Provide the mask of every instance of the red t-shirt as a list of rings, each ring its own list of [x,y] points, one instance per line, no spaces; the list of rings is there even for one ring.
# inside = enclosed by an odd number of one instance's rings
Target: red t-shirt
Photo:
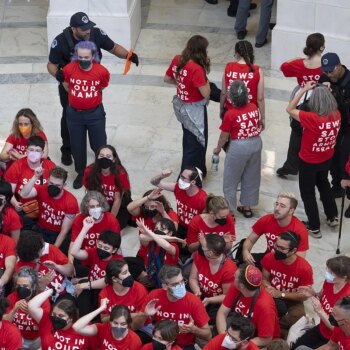
[[[155,227],[155,224],[160,220],[156,218],[150,218],[149,216],[145,216],[141,214],[137,216],[133,216],[133,218],[134,220],[142,218],[144,220],[145,224],[150,230],[154,231]],[[172,210],[168,210],[167,214],[171,220],[175,223],[178,223],[179,221],[177,214]]]
[[[283,63],[280,68],[285,77],[296,77],[298,84],[302,87],[309,81],[313,81],[317,82],[322,74],[320,67],[311,69],[305,67],[303,58],[298,58],[292,61]]]
[[[153,317],[154,324],[155,323],[163,319],[170,319],[176,321],[180,325],[189,324],[191,316],[194,322],[197,327],[201,328],[209,323],[209,318],[205,309],[200,299],[196,296],[189,292],[187,292],[184,298],[173,302],[168,299],[167,292],[163,289],[155,289],[149,293],[143,307],[143,312],[148,302],[154,299],[158,299],[156,306],[162,305],[161,307]],[[180,333],[176,343],[179,345],[189,345],[194,344],[195,337],[193,333]]]
[[[228,258],[226,258],[222,266],[216,273],[212,274],[210,268],[209,261],[204,257],[195,252],[193,259],[198,272],[198,280],[201,292],[203,297],[211,297],[220,295],[224,294],[223,293],[222,285],[234,282],[234,275],[237,269],[236,265],[233,261]]]
[[[142,350],[154,350],[153,344],[151,343],[147,343],[149,344],[145,344],[141,349]],[[171,346],[170,350],[181,350],[183,349],[179,347],[179,346],[175,344]]]
[[[21,334],[24,339],[32,340],[39,337],[39,328],[37,322],[33,320],[31,316],[24,312],[19,308],[14,315],[12,322],[20,330]],[[10,302],[10,306],[8,308],[6,312],[7,313],[11,312],[14,307],[16,302],[20,300],[16,291],[14,291],[7,297]],[[50,311],[50,304],[48,300],[45,300],[41,307],[42,307],[43,311],[49,313]]]
[[[172,242],[168,242],[175,248],[176,251],[174,256],[173,256],[167,252],[165,253],[164,258],[164,264],[171,265],[178,265],[179,259],[179,247],[176,243]],[[142,258],[146,267],[148,266],[149,254],[150,247],[151,247],[150,243],[145,246],[141,245],[137,255],[138,256]],[[159,254],[161,248],[157,245],[154,251],[154,254],[157,255]]]
[[[5,234],[0,234],[0,267],[1,269],[5,269],[5,259],[10,256],[16,256],[16,244],[14,240],[10,237],[3,235]]]
[[[179,220],[180,225],[187,228],[189,224],[195,215],[200,214],[204,211],[207,194],[203,189],[199,188],[199,191],[193,196],[187,195],[186,191],[179,188],[178,183],[176,183],[174,189],[174,194],[176,199],[177,207],[177,213]]]
[[[22,339],[21,334],[17,327],[15,326],[11,323],[5,320],[1,320],[0,337],[0,350],[17,350],[22,347]]]
[[[234,219],[230,213],[227,217],[227,223],[224,225],[219,225],[219,224],[214,227],[209,227],[205,222],[200,214],[193,217],[188,226],[187,236],[186,240],[188,245],[190,244],[198,242],[198,236],[200,232],[205,235],[210,234],[217,234],[223,236],[228,233],[233,236],[235,241],[236,238],[235,233],[235,226]]]
[[[63,70],[64,78],[69,87],[69,91],[68,95],[69,103],[73,108],[80,110],[87,110],[96,107],[102,103],[102,89],[108,86],[110,75],[109,71],[102,65],[94,62],[91,69],[87,71],[81,69],[78,62],[74,61],[66,65]]]
[[[53,231],[59,233],[61,230],[61,228],[65,215],[74,215],[79,213],[79,208],[77,200],[73,194],[68,191],[64,189],[61,197],[57,199],[50,197],[47,190],[48,185],[44,185],[37,188],[37,197],[39,204],[39,217],[38,226],[45,229]]]
[[[299,152],[299,157],[305,162],[315,164],[322,163],[332,158],[337,137],[341,123],[338,109],[335,116],[329,117],[320,116],[313,112],[299,111],[299,116],[301,125],[303,128],[303,132],[301,144],[301,148]]]
[[[120,226],[118,220],[114,216],[114,215],[109,212],[103,212],[104,216],[100,222],[94,224],[89,230],[85,236],[81,249],[96,247],[98,238],[101,233],[106,230],[110,230],[119,234],[120,230]],[[72,226],[72,234],[71,241],[74,242],[81,230],[83,226],[83,220],[89,215],[83,214],[79,214],[75,219]]]
[[[255,65],[251,65],[255,71],[251,72],[249,66],[245,64],[241,64],[236,62],[228,62],[225,68],[224,77],[226,87],[228,92],[230,86],[233,81],[238,80],[243,81],[248,89],[249,93],[249,102],[254,103],[257,107],[257,96],[258,86],[260,78],[259,66]],[[226,97],[225,106],[227,110],[232,108],[232,102]]]
[[[23,226],[22,220],[18,213],[17,213],[13,207],[9,206],[5,209],[5,213],[3,216],[3,223],[2,232],[4,235],[11,236],[11,231],[21,229]]]
[[[19,154],[24,155],[25,155],[27,150],[27,146],[28,138],[26,138],[21,135],[18,137],[17,138],[14,134],[10,134],[6,140],[6,142],[13,145],[13,149],[15,149]],[[41,131],[36,134],[35,135],[35,136],[39,136],[46,142],[47,142],[47,138],[44,132]]]
[[[298,251],[305,251],[309,249],[308,238],[308,233],[306,228],[304,224],[297,218],[293,216],[290,224],[284,227],[279,226],[277,221],[272,214],[267,214],[259,219],[252,227],[253,232],[257,234],[258,236],[265,235],[267,242],[267,252],[274,251],[274,245],[277,241],[282,232],[289,231],[294,232],[299,235],[301,239],[299,244]]]
[[[332,341],[338,345],[338,350],[349,350],[350,348],[350,335],[348,336],[346,336],[344,332],[338,327],[334,327],[333,332],[331,338]]]
[[[296,260],[291,264],[289,265],[280,260],[275,260],[274,253],[270,252],[261,260],[261,264],[266,271],[270,274],[270,282],[273,287],[278,290],[288,292],[296,292],[299,286],[305,286],[313,284],[313,271],[311,266],[303,257],[297,256]]]
[[[90,350],[90,342],[89,338],[79,334],[72,329],[74,328],[70,328],[66,330],[54,330],[52,324],[49,313],[44,312],[42,317],[39,323],[39,332],[41,339],[41,350],[61,350],[65,349],[70,350],[76,349],[83,350]]]
[[[128,329],[128,333],[126,337],[121,340],[117,340],[113,337],[110,323],[96,323],[95,325],[98,331],[95,337],[100,350],[140,350],[142,346],[141,340],[140,340],[139,336],[130,329]]]
[[[19,192],[28,181],[33,177],[34,173],[34,169],[30,168],[27,161],[27,157],[18,160],[14,162],[6,172],[4,177],[6,181],[16,185],[15,192],[17,198],[23,203],[33,200],[33,198],[29,198],[25,199],[20,197]],[[41,184],[41,178],[37,179],[35,183],[35,188],[38,189],[38,187],[43,184],[46,184],[48,179],[50,170],[54,168],[55,164],[51,161],[47,159],[43,158],[42,160],[42,167],[44,172],[43,177],[43,183]]]
[[[208,344],[204,346],[203,350],[227,350],[227,348],[221,345],[226,335],[225,333],[221,334],[220,334],[211,339]],[[250,341],[246,349],[247,350],[259,350],[259,347],[252,342]]]
[[[112,205],[114,201],[114,194],[120,192],[118,188],[115,184],[115,176],[111,173],[107,176],[100,173],[101,182],[101,186],[103,190],[103,193],[108,203]],[[130,190],[130,184],[128,176],[126,172],[120,167],[118,176],[121,187],[125,190]],[[88,176],[94,164],[92,164],[86,168],[84,173],[83,184],[87,190],[95,190],[92,188],[88,188],[88,184],[87,182]]]
[[[198,88],[206,85],[206,73],[202,66],[192,61],[188,61],[185,65],[181,70],[178,77],[176,77],[176,73],[177,67],[179,63],[180,55],[176,55],[173,59],[171,63],[166,72],[166,75],[170,77],[175,79],[177,83],[177,96],[184,102],[197,102],[203,100],[204,98],[201,94]]]
[[[261,132],[260,125],[260,114],[258,109],[254,103],[249,103],[242,107],[234,107],[230,109],[225,113],[223,121],[219,129],[224,132],[230,133],[232,140],[241,139],[246,139],[259,136]]]
[[[103,288],[99,294],[99,306],[103,298],[108,298],[109,301],[107,309],[102,312],[102,314],[109,314],[114,306],[120,304],[124,305],[128,307],[131,313],[140,312],[145,301],[148,293],[144,286],[135,280],[133,285],[125,295],[119,296],[114,292],[113,287],[109,285]]]
[[[97,248],[88,248],[85,250],[88,255],[88,259],[84,260],[84,265],[88,265],[90,269],[89,274],[89,280],[92,281],[100,279],[105,277],[106,272],[106,268],[108,264],[111,260],[123,260],[123,257],[121,255],[117,254],[112,255],[110,259],[106,260],[101,260],[98,256],[97,252]]]
[[[256,327],[258,337],[267,337],[280,338],[280,328],[275,303],[271,295],[267,293],[265,289],[261,286],[259,295],[256,300],[252,314],[251,321]],[[241,295],[235,307],[233,304],[240,293],[234,284],[232,284],[222,304],[229,309],[233,308],[235,312],[239,313],[246,317],[248,316],[249,310],[253,297],[245,297]]]
[[[334,284],[324,281],[322,294],[320,300],[322,307],[324,311],[328,316],[332,313],[335,303],[343,297],[350,295],[350,282],[347,283],[338,293],[334,293]],[[320,332],[325,339],[330,339],[332,334],[332,330],[327,327],[321,318],[319,328],[320,328]]]

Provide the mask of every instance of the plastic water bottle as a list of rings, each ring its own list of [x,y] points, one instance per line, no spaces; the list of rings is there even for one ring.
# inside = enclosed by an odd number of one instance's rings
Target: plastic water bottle
[[[218,155],[213,154],[212,158],[211,171],[214,173],[216,173],[218,170],[219,161],[220,159]]]

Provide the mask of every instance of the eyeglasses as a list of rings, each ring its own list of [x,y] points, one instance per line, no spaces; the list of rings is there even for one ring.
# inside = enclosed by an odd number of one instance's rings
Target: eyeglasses
[[[290,249],[291,248],[283,247],[281,246],[276,243],[274,244],[274,248],[276,248],[281,251],[289,251]]]
[[[182,285],[186,285],[187,283],[188,282],[184,279],[183,279],[180,281],[175,283],[169,284],[167,284],[171,287],[177,287]]]

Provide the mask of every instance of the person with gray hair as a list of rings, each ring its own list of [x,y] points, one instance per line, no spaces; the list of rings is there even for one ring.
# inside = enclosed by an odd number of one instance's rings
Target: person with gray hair
[[[217,146],[213,151],[213,154],[218,155],[227,141],[230,140],[225,160],[223,182],[223,188],[224,196],[228,200],[231,211],[236,210],[240,212],[247,218],[251,218],[253,214],[251,207],[257,205],[259,201],[259,192],[261,176],[261,158],[262,142],[260,137],[261,129],[263,125],[258,107],[254,104],[249,102],[249,92],[244,82],[239,80],[234,80],[230,86],[228,93],[228,98],[231,102],[233,107],[226,112],[220,127],[221,131]],[[241,183],[241,193],[240,198],[241,206],[237,206],[236,192],[239,183]]]
[[[300,161],[299,178],[299,185],[300,191],[308,221],[306,224],[311,236],[318,239],[322,237],[320,229],[320,220],[315,192],[315,187],[317,187],[327,220],[327,224],[332,227],[338,225],[338,212],[334,196],[331,190],[328,175],[341,122],[340,112],[337,108],[337,102],[328,88],[324,85],[319,86],[314,82],[307,82],[304,86],[289,103],[287,111],[293,119],[300,121],[303,131],[301,147],[299,154]],[[310,112],[298,110],[297,107],[299,101],[303,95],[307,90],[314,90],[309,101]]]

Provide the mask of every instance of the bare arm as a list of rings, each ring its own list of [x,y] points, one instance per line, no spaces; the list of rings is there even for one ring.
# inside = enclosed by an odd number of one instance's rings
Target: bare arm
[[[189,278],[189,285],[194,295],[201,296],[201,292],[199,283],[198,278],[198,270],[195,264],[194,262],[191,267]]]
[[[216,326],[219,334],[225,333],[227,327],[226,322],[226,320],[230,310],[230,308],[228,308],[222,304],[221,305],[217,313],[216,320]]]
[[[10,160],[10,157],[9,152],[13,147],[13,145],[7,142],[6,142],[0,154],[0,160],[4,162],[6,162]]]
[[[111,210],[111,213],[116,217],[119,211],[121,204],[121,196],[120,192],[115,192],[114,197],[114,199]]]
[[[146,196],[139,199],[135,200],[128,204],[127,209],[130,214],[134,216],[139,216],[141,213],[141,206],[148,201],[148,196]]]
[[[45,144],[43,152],[43,156],[41,157],[46,158],[48,157],[49,148],[48,150],[48,143],[49,142],[45,141]]]
[[[243,247],[242,253],[244,261],[254,265],[255,261],[253,257],[250,252],[252,248],[259,238],[259,236],[255,233],[252,231],[249,236],[248,236],[244,242]]]
[[[56,73],[58,69],[58,64],[54,64],[50,62],[48,62],[47,65],[47,69],[50,74],[55,78],[56,77]]]
[[[223,116],[225,105],[226,98],[227,92],[227,88],[225,82],[225,78],[223,74],[222,81],[222,87],[220,97],[220,116],[224,117]]]
[[[225,144],[229,138],[230,134],[230,133],[222,131],[221,132],[218,141],[217,146],[213,151],[214,154],[218,155],[220,152],[222,148]]]
[[[272,341],[272,337],[256,337],[251,340],[251,341],[256,344],[259,348],[265,347]]]
[[[11,230],[11,237],[16,243],[17,244],[20,234],[21,229],[20,231],[20,229],[15,229],[17,230]]]
[[[167,182],[162,180],[168,177],[172,174],[172,170],[168,169],[164,169],[161,174],[154,176],[150,181],[152,185],[156,186],[165,190],[173,192],[176,184],[175,182]]]
[[[83,221],[83,226],[80,232],[74,242],[72,242],[72,245],[70,250],[70,254],[75,258],[79,260],[86,260],[88,257],[88,253],[84,250],[81,249],[84,239],[87,233],[94,224],[93,218],[89,217],[86,217]]]
[[[37,192],[34,186],[36,181],[37,181],[40,176],[37,176],[35,173],[30,180],[24,185],[20,192],[21,197],[26,198],[32,198],[37,196]]]
[[[204,99],[205,98],[209,98],[210,96],[210,87],[209,82],[210,84],[209,80],[207,80],[206,85],[205,85],[198,87],[198,88],[200,92]]]
[[[57,237],[54,245],[58,247],[60,247],[62,243],[66,237],[67,234],[71,228],[75,217],[75,216],[71,215],[69,216],[65,216],[62,223],[61,228],[61,230],[58,236]]]
[[[176,85],[176,80],[172,77],[167,76],[169,75],[165,75],[164,78],[164,82],[168,84],[175,85]]]
[[[114,55],[118,57],[118,58],[125,59],[127,58],[128,52],[124,47],[118,44],[115,44],[113,48],[109,52]]]
[[[308,252],[304,251],[297,251],[296,255],[297,255],[303,258],[306,258],[306,253]]]
[[[16,260],[16,256],[12,255],[14,256],[9,256],[5,258],[5,270],[3,274],[0,279],[0,282],[1,290],[3,286],[8,283],[8,282],[12,277],[15,268]]]
[[[43,315],[43,310],[41,306],[47,299],[51,297],[53,293],[53,289],[49,289],[37,295],[29,301],[28,306],[29,313],[32,318],[37,322],[41,322],[40,321]]]

